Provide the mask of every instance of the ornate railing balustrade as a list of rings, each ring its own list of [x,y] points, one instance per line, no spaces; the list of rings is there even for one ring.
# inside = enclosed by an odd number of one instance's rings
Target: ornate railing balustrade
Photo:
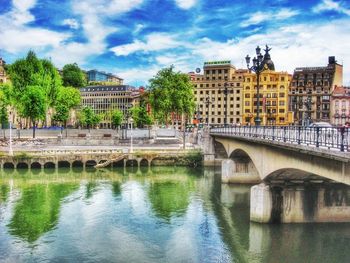
[[[313,127],[291,126],[232,126],[228,127],[218,127],[210,129],[210,134],[215,135],[224,135],[238,137],[247,137],[264,140],[282,142],[286,143],[311,146],[319,148],[324,148],[348,152],[350,151],[349,145],[350,141],[350,128],[340,127]]]

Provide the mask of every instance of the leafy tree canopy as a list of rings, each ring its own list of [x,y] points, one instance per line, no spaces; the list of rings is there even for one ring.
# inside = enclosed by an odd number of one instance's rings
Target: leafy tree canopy
[[[63,74],[62,72],[63,80],[63,85],[66,86],[70,86],[78,88],[82,87],[86,85],[86,78],[84,73],[83,72],[76,63],[72,64],[66,64],[63,68]]]
[[[113,126],[116,127],[120,126],[122,124],[123,118],[123,112],[117,109],[113,111],[111,117],[111,121]]]
[[[91,107],[85,107],[81,110],[80,115],[80,123],[85,126],[87,126],[90,130],[90,128],[95,126],[100,123],[101,119],[101,116],[95,113]]]
[[[150,125],[153,123],[152,119],[148,114],[146,108],[143,106],[137,106],[130,109],[132,116],[133,119],[136,127],[141,128],[142,128],[146,125]]]
[[[150,88],[149,100],[152,107],[153,113],[158,120],[167,122],[171,113],[183,114],[190,115],[194,112],[195,107],[194,96],[194,88],[187,74],[182,73],[174,71],[174,67],[172,65],[171,67],[160,70],[155,77],[150,80]]]
[[[45,100],[45,104],[48,106],[52,106],[55,102],[58,88],[63,84],[57,70],[51,62],[51,61],[44,59],[38,59],[36,55],[33,51],[29,51],[26,58],[21,59],[17,60],[9,66],[9,73],[13,86],[13,90],[12,95],[15,102],[14,106],[23,109],[23,105],[19,105],[22,96],[26,89],[30,86],[36,86],[43,91]]]
[[[36,121],[40,119],[44,119],[45,118],[46,108],[46,101],[45,94],[41,87],[39,86],[28,86],[25,90],[21,98],[20,103],[21,107],[20,108],[20,115],[23,117],[27,117],[31,119],[32,120],[33,128],[33,139],[35,136],[35,129]]]

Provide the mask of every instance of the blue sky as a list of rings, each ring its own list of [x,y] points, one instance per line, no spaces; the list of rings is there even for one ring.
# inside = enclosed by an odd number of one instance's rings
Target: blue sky
[[[76,62],[83,69],[98,69],[111,72],[125,79],[126,84],[143,85],[161,68],[173,64],[179,70],[185,72],[193,71],[198,67],[202,67],[204,61],[217,60],[230,60],[238,68],[245,68],[244,57],[248,54],[253,55],[256,45],[269,44],[272,48],[271,55],[277,70],[292,72],[297,66],[318,66],[327,64],[328,56],[335,55],[338,62],[344,64],[344,84],[350,85],[350,0],[272,0],[268,1],[262,0],[231,1],[216,0],[32,0],[0,0],[0,55],[9,63],[25,55],[31,48],[41,57],[51,58],[57,67],[61,67],[65,64]]]

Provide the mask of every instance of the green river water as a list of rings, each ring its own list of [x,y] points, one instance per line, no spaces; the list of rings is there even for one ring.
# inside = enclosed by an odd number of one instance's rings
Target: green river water
[[[350,262],[350,224],[298,224],[270,225],[251,223],[249,219],[249,186],[221,184],[220,172],[212,169],[196,169],[169,167],[154,167],[150,169],[121,168],[85,171],[64,169],[37,171],[6,170],[0,172],[0,262],[200,262]]]

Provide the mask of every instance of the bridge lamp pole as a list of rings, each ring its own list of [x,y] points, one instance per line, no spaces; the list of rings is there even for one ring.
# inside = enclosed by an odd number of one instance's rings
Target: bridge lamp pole
[[[209,128],[210,124],[209,126],[210,117],[209,119],[210,115],[210,104],[214,103],[213,102],[213,97],[211,101],[208,95],[206,98],[205,104],[206,106],[207,111],[208,109],[207,120],[207,125]]]
[[[260,73],[264,71],[263,65],[262,63],[263,59],[263,55],[261,53],[261,48],[258,46],[257,45],[256,52],[256,58],[255,56],[252,60],[253,64],[250,68],[250,61],[251,59],[249,55],[248,54],[245,58],[247,65],[248,70],[251,71],[255,72],[257,76],[257,114],[255,120],[255,124],[256,126],[260,126],[261,122],[260,116],[260,93],[259,95],[260,88],[259,84],[260,80]]]
[[[133,118],[130,118],[131,129],[130,136],[130,143],[131,141],[130,149],[130,153],[133,153]]]
[[[225,100],[225,106],[224,117],[225,115],[224,120],[224,127],[227,127],[227,111],[228,95],[228,88],[227,77],[225,77],[224,89],[223,92],[224,90]]]

